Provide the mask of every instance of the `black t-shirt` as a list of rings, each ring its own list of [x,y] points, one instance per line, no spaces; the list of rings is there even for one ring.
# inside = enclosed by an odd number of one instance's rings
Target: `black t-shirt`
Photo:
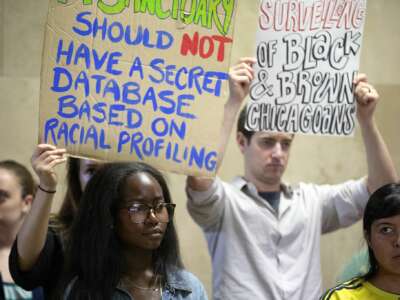
[[[281,192],[280,191],[277,191],[273,192],[258,192],[259,196],[266,200],[272,207],[275,211],[276,212],[278,213],[279,209],[280,197]]]
[[[30,271],[24,272],[19,269],[17,243],[17,239],[15,239],[10,255],[9,260],[10,272],[16,284],[25,289],[26,290],[32,290],[38,287],[42,287],[43,289],[44,299],[53,299],[62,274],[64,259],[64,252],[61,237],[53,230],[49,228],[46,238],[46,241],[43,249],[37,261]]]
[[[0,274],[0,300],[5,300],[5,297],[3,287],[3,283],[1,273]]]
[[[1,274],[1,271],[0,273],[0,300],[7,300],[5,296],[5,291],[6,287],[4,286],[13,286],[16,284],[12,283],[3,282]],[[39,288],[35,288],[32,292],[32,294],[30,299],[37,300],[43,300],[45,299],[43,293],[43,291],[41,287],[37,287]]]

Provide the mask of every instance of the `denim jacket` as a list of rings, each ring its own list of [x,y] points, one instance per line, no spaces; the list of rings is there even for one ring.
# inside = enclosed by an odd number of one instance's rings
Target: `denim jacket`
[[[162,288],[162,300],[208,300],[207,295],[203,286],[201,282],[191,273],[187,271],[179,269],[181,270],[172,271],[168,273],[166,285]],[[115,291],[113,295],[112,300],[134,300],[133,296],[121,286],[118,286]],[[64,300],[68,299],[68,295],[70,290],[76,279],[74,279],[70,284],[67,290],[65,295]]]

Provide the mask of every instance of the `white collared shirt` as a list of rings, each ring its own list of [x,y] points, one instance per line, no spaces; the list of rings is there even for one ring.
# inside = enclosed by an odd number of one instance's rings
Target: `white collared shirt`
[[[321,234],[351,225],[362,217],[363,211],[369,197],[365,180],[349,181],[339,185],[320,185],[300,183],[292,192],[281,193],[278,213],[262,198],[258,194],[254,185],[247,182],[239,176],[231,183],[226,183],[217,178],[208,191],[200,192],[187,188],[189,213],[204,231],[212,261],[213,273],[213,300],[253,299],[294,300],[309,300],[318,299],[321,293],[320,243]]]

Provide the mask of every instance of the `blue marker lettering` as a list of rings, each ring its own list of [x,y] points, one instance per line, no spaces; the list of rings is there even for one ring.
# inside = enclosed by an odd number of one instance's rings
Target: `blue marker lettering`
[[[165,114],[173,114],[175,110],[175,107],[176,105],[174,101],[170,96],[173,96],[173,91],[169,90],[163,90],[165,91],[161,91],[158,96],[159,96],[160,100],[161,100],[168,105],[160,105],[159,107],[160,111],[164,113]]]
[[[164,140],[162,139],[157,139],[155,144],[154,151],[154,157],[159,157],[160,154],[160,150],[164,148]]]
[[[77,89],[78,91],[79,85],[82,85],[83,88],[85,93],[85,97],[88,97],[89,95],[89,80],[85,71],[81,71],[78,75],[75,81],[74,87],[76,91]]]
[[[163,117],[158,117],[153,120],[151,124],[151,129],[154,134],[159,137],[163,137],[167,135],[168,133],[168,124],[167,120]]]
[[[138,128],[142,125],[143,119],[142,113],[138,110],[131,108],[126,110],[127,116],[127,122],[126,126],[131,129]]]
[[[130,136],[127,131],[120,131],[118,141],[117,151],[118,153],[122,152],[122,147],[130,141]]]
[[[159,64],[164,64],[164,60],[160,58],[155,58],[150,62],[150,66],[153,70],[158,72],[159,73],[161,78],[159,79],[156,78],[151,75],[149,75],[149,79],[154,83],[161,83],[164,79],[164,73],[161,67],[158,67]]]
[[[62,93],[66,92],[71,88],[72,82],[72,77],[69,71],[66,69],[62,67],[55,67],[53,70],[54,75],[53,78],[53,85],[51,88],[51,90],[58,93]],[[64,80],[63,79],[64,84],[62,85],[61,86],[61,81],[62,77]]]
[[[58,131],[57,137],[58,141],[62,140],[63,139],[65,143],[66,146],[68,146],[68,126],[64,121],[59,128]]]
[[[101,37],[103,41],[105,40],[107,33],[107,28],[108,22],[107,18],[104,18],[104,22],[103,23],[99,25],[99,22],[97,18],[96,18],[93,24],[93,35],[94,39],[96,37],[99,30],[101,31],[102,37]]]
[[[76,51],[74,62],[75,66],[76,65],[78,64],[80,59],[84,59],[83,60],[87,69],[91,68],[90,67],[90,49],[84,44],[80,44]]]
[[[75,144],[76,144],[75,134],[78,129],[79,131],[80,125],[75,123],[71,125],[69,132],[68,138],[70,143],[74,145]]]
[[[88,128],[85,139],[84,140],[84,144],[87,144],[89,140],[92,140],[93,142],[93,144],[95,151],[98,147],[98,134],[96,129],[94,125],[92,125]]]
[[[196,116],[190,113],[185,112],[183,111],[184,107],[190,107],[190,104],[186,102],[189,101],[194,101],[195,99],[196,98],[192,95],[188,94],[178,95],[178,100],[176,114],[184,118],[191,119],[196,119]]]
[[[93,115],[93,120],[98,123],[103,123],[106,119],[106,113],[105,109],[107,106],[108,105],[104,102],[98,102],[93,105],[93,111],[100,114],[98,115],[100,116]]]
[[[125,35],[125,40],[128,45],[137,45],[142,41],[143,37],[142,31],[143,33],[142,26],[140,25],[137,27],[135,39],[130,39],[132,38],[131,29],[132,31],[131,26],[129,26],[126,28]]]
[[[189,73],[188,80],[189,84],[189,88],[193,88],[193,86],[194,84],[199,94],[202,94],[201,85],[199,82],[199,78],[201,79],[204,74],[204,70],[200,67],[193,67]]]
[[[119,59],[122,55],[122,53],[120,52],[112,52],[109,57],[106,71],[110,74],[115,75],[119,75],[123,72],[120,70],[115,69],[113,68],[119,64]]]
[[[205,158],[205,166],[208,171],[210,171],[210,172],[215,170],[217,165],[217,152],[213,151],[212,151],[208,153]]]
[[[139,84],[135,82],[128,82],[123,85],[123,91],[122,102],[127,104],[131,104],[134,105],[140,103],[141,99],[141,96],[139,92],[140,88]]]
[[[142,150],[143,154],[147,156],[151,156],[152,153],[154,148],[154,143],[152,139],[150,138],[146,138],[142,144]]]
[[[51,118],[46,121],[44,127],[44,137],[45,143],[49,143],[56,145],[57,145],[55,130],[58,126],[59,122],[56,118]],[[49,133],[51,136],[52,141],[50,143],[49,141]]]
[[[86,16],[90,16],[91,14],[91,12],[86,11],[79,13],[76,17],[76,21],[81,24],[85,26],[83,29],[73,26],[72,29],[73,31],[79,35],[84,36],[91,34],[92,30],[91,21],[86,19]]]
[[[103,94],[103,98],[105,98],[107,94],[111,94],[111,99],[113,99],[115,101],[119,101],[120,99],[120,90],[118,84],[116,80],[111,78],[106,84],[106,85],[104,88]]]
[[[125,109],[125,105],[119,104],[114,104],[109,106],[109,113],[108,124],[111,125],[120,126],[124,124],[120,121],[118,121],[119,115],[120,117],[120,112],[123,112]]]
[[[143,141],[143,135],[141,132],[137,132],[132,135],[131,144],[130,153],[132,153],[134,149],[136,154],[139,158],[141,159],[139,160],[143,160],[143,157],[138,144]]]
[[[157,110],[157,104],[155,92],[153,87],[149,87],[149,88],[146,92],[146,93],[143,98],[143,105],[147,105],[146,104],[149,100],[152,104],[154,112],[155,111]]]
[[[184,77],[187,77],[188,71],[186,67],[182,67],[177,71],[175,79],[175,86],[180,90],[182,90],[186,88],[187,84],[186,81],[187,81],[186,79],[184,84],[180,83],[179,79],[180,79],[182,75],[183,77],[182,73],[183,73],[187,76]]]
[[[66,57],[65,64],[68,65],[71,63],[73,51],[74,49],[74,45],[73,41],[70,42],[67,50],[63,50],[63,43],[64,43],[62,39],[60,39],[58,43],[57,51],[56,56],[56,60],[57,64],[60,64],[61,57],[64,56]]]
[[[148,28],[145,28],[143,34],[143,46],[149,48],[154,48],[155,46],[155,45],[150,43],[150,34]]]
[[[58,98],[58,109],[57,113],[60,117],[65,118],[73,118],[77,116],[78,114],[78,108],[76,104],[75,105],[76,100],[77,100],[75,96],[71,95],[65,95]]]
[[[85,100],[80,107],[79,112],[79,119],[82,120],[83,116],[86,115],[87,122],[91,120],[91,113],[89,101]]]
[[[105,149],[103,150],[110,149],[111,149],[111,146],[110,145],[106,143],[106,137],[104,129],[101,129],[100,134],[99,145],[100,149]]]
[[[99,94],[102,88],[101,85],[102,87],[102,81],[106,79],[106,76],[97,74],[93,74],[92,76],[91,74],[91,78],[95,80],[96,84],[95,85],[95,91],[98,95]]]
[[[157,37],[156,47],[159,49],[164,50],[170,48],[173,43],[174,39],[172,35],[168,32],[164,31],[156,31]]]
[[[93,60],[95,69],[98,70],[102,67],[107,59],[109,52],[107,51],[100,57],[95,49],[93,49]]]
[[[143,79],[144,79],[142,63],[140,57],[136,57],[130,69],[129,73],[129,77],[132,77],[133,73],[139,72],[140,78]]]
[[[108,29],[108,34],[109,38],[113,43],[117,43],[121,41],[124,35],[124,29],[121,23],[116,21],[114,23],[113,21]],[[116,33],[114,37],[113,32]],[[112,30],[115,28],[116,28],[116,30]]]
[[[198,168],[202,168],[203,166],[204,159],[205,155],[205,149],[203,148],[202,147],[199,153],[195,147],[193,147],[190,152],[189,166],[192,166],[194,162],[196,164]]]

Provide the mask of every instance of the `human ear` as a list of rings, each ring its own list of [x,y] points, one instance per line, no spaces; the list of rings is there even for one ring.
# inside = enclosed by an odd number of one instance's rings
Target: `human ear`
[[[33,199],[33,196],[31,195],[26,195],[22,200],[22,212],[25,214],[27,214],[29,211],[31,207]]]
[[[238,132],[236,136],[236,140],[240,150],[243,154],[244,150],[244,149],[247,144],[247,140],[245,136],[242,134],[244,133]]]

